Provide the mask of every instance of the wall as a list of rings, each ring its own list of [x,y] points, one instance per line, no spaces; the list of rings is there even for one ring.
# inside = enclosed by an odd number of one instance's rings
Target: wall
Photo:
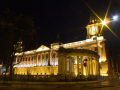
[[[51,74],[57,75],[58,73],[58,66],[44,66],[40,67],[30,67],[18,68],[14,68],[14,74],[18,74],[19,76],[19,74],[22,75],[53,75]]]

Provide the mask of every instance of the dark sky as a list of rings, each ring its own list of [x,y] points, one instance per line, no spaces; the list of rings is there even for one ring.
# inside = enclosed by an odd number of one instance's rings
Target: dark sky
[[[38,46],[40,46],[42,44],[48,45],[56,41],[56,38],[59,33],[61,42],[66,43],[64,42],[69,42],[82,40],[86,38],[86,31],[85,27],[88,23],[91,12],[87,7],[82,1],[83,0],[30,0],[15,0],[17,1],[9,0],[8,2],[4,0],[0,2],[0,11],[4,11],[7,8],[9,8],[13,11],[17,13],[21,13],[27,16],[34,18],[36,27],[40,27],[40,29],[38,31],[38,36],[37,34],[38,42]],[[100,16],[104,16],[105,13],[107,8],[108,2],[111,0],[85,0]],[[115,50],[119,50],[120,48],[120,40],[119,40],[115,37],[106,29],[104,31],[105,38],[108,40],[108,46]],[[120,16],[120,0],[112,0],[111,7],[108,15],[111,19],[112,15],[119,14]],[[120,38],[120,21],[118,21],[110,24],[110,26],[118,35]],[[115,48],[116,47],[118,48]]]
[[[21,13],[27,16],[33,17],[35,20],[36,25],[41,28],[40,29],[38,35],[38,36],[40,43],[38,44],[46,44],[54,42],[57,35],[58,33],[60,36],[60,38],[62,42],[69,42],[74,41],[81,40],[86,38],[86,32],[85,27],[88,23],[90,14],[91,12],[81,0],[30,0],[32,1],[25,0],[23,1],[19,0],[13,1],[9,0],[9,2],[3,1],[1,1],[0,6],[1,11],[5,9],[5,8],[9,8],[13,11],[19,13]],[[101,12],[104,13],[105,11],[109,0],[86,0],[86,1],[92,8],[96,10],[96,12],[101,13]]]

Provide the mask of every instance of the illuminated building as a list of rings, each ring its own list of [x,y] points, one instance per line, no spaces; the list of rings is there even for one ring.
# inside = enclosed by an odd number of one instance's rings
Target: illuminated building
[[[85,40],[68,43],[63,44],[55,43],[51,44],[51,47],[47,47],[43,45],[37,49],[14,54],[16,56],[14,64],[14,74],[23,75],[69,75],[74,77],[82,75],[87,76],[92,75],[97,76],[101,75],[102,76],[108,76],[108,62],[106,58],[105,44],[105,40],[103,36],[101,35],[99,35],[99,27],[100,27],[99,23],[94,23],[94,21],[91,21],[93,22],[88,25],[87,26],[87,39]]]

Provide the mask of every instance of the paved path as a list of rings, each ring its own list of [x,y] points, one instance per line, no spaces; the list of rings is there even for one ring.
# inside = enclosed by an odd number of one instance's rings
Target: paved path
[[[92,81],[88,82],[83,81],[85,82],[51,82],[53,83],[49,82],[43,82],[45,83],[39,82],[32,82],[34,83],[30,82],[0,82],[0,90],[27,90],[25,89],[32,90],[120,90],[120,79],[119,81],[118,80],[114,81],[110,81],[96,82],[98,81],[90,82]]]

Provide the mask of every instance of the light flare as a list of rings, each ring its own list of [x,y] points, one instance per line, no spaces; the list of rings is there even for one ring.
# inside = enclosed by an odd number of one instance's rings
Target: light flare
[[[111,22],[115,20],[109,21],[106,22],[108,13],[110,8],[111,2],[111,0],[110,1],[108,5],[107,11],[106,11],[104,19],[102,20],[96,12],[84,1],[86,0],[82,0],[85,4],[91,11],[100,21],[102,25],[100,33],[102,33],[104,26],[106,26],[111,33],[120,40],[120,39],[114,31],[113,33],[113,30],[106,24]]]

